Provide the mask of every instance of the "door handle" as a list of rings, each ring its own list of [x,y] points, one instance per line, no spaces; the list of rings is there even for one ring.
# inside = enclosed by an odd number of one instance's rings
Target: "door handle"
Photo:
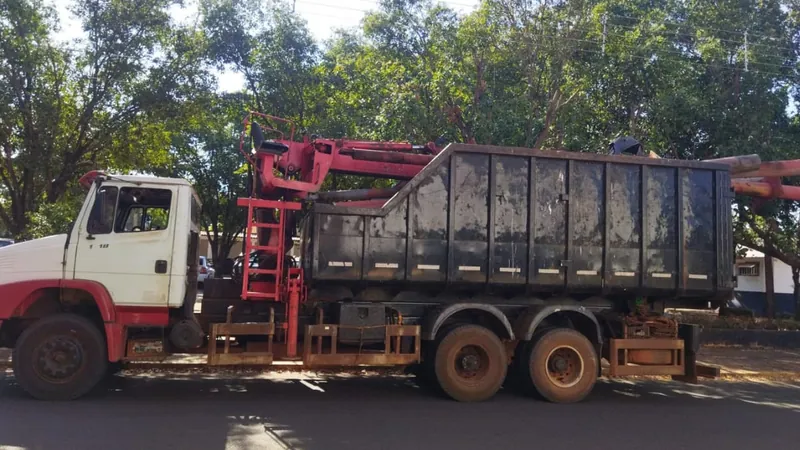
[[[157,260],[155,263],[155,273],[159,274],[163,274],[167,273],[167,261],[165,260]]]

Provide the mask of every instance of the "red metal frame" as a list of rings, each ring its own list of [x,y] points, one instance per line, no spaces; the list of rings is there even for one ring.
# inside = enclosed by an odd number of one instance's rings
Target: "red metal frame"
[[[243,257],[243,279],[241,297],[245,300],[264,300],[281,301],[283,296],[283,266],[286,249],[284,243],[287,211],[296,211],[302,208],[301,203],[251,198],[238,198],[237,205],[248,209],[244,241],[245,251]],[[249,256],[253,250],[261,251],[267,254],[276,256],[276,264],[275,269],[251,268]],[[277,212],[277,222],[260,223],[254,221],[255,212],[260,209]],[[253,244],[251,234],[254,227],[258,230],[270,230],[268,245]],[[275,282],[250,281],[250,275],[270,275],[274,277]]]
[[[292,121],[256,112],[250,112],[243,121],[244,129],[240,138],[240,152],[254,166],[261,188],[251,193],[252,198],[238,198],[238,206],[248,208],[242,292],[242,298],[246,300],[286,301],[286,323],[279,325],[287,331],[287,357],[297,357],[299,304],[307,298],[302,269],[294,268],[284,271],[283,265],[286,252],[284,241],[288,227],[287,215],[300,210],[302,205],[294,200],[307,198],[309,194],[318,192],[329,173],[344,173],[405,180],[411,179],[442,150],[433,143],[418,146],[401,142],[376,142],[341,139],[312,139],[306,135],[299,141],[295,141],[295,125]],[[732,187],[735,192],[758,197],[800,200],[800,187],[780,185],[780,178],[800,175],[800,160],[762,163],[757,154],[713,160],[713,162],[731,165]],[[263,131],[278,136],[271,141],[286,151],[258,150],[245,151],[246,132],[256,125]],[[260,250],[276,256],[276,269],[250,269],[249,256],[252,250]],[[361,199],[352,194],[345,203],[349,206],[368,207],[380,207],[388,199],[364,194]],[[265,209],[277,212],[277,223],[254,223],[255,211]],[[260,242],[268,232],[268,245],[253,245],[250,237],[253,226],[257,229]],[[250,281],[250,275],[274,275],[274,281]],[[276,122],[289,127],[288,136],[271,124]],[[90,176],[82,182],[90,182]]]
[[[332,172],[363,175],[396,179],[412,179],[441,149],[431,142],[421,146],[403,142],[377,142],[341,139],[311,139],[306,134],[301,141],[295,141],[294,132],[295,126],[292,121],[251,111],[244,120],[244,129],[240,137],[240,151],[255,168],[261,183],[261,191],[254,194],[258,197],[267,197],[279,191],[288,191],[296,197],[303,198],[309,193],[318,192],[327,175]],[[262,126],[262,130],[278,134],[278,138],[271,141],[285,146],[289,149],[282,155],[259,151],[245,152],[246,132],[255,124],[254,117],[263,119],[268,122],[277,121],[287,124],[291,130],[288,138],[276,128]]]
[[[800,201],[800,187],[781,184],[781,178],[788,177],[800,176],[800,159],[794,160],[762,162],[758,155],[744,155],[735,157],[730,157],[705,161],[725,164],[731,167],[732,188],[736,193],[764,199],[782,199]]]
[[[786,161],[778,161],[762,162],[758,169],[737,174],[735,177],[739,178],[782,177],[791,177],[800,175],[800,160],[788,160]]]
[[[399,142],[388,143],[339,139],[312,139],[304,135],[302,141],[295,141],[295,126],[292,121],[256,112],[250,112],[243,121],[244,129],[240,137],[240,152],[254,166],[261,188],[251,193],[251,198],[238,198],[237,205],[248,208],[241,296],[244,300],[286,301],[286,322],[280,326],[286,329],[287,357],[292,358],[297,356],[299,304],[307,298],[302,269],[294,268],[284,271],[285,241],[288,223],[287,216],[301,209],[302,204],[291,200],[307,198],[308,194],[318,192],[328,173],[356,174],[404,180],[412,178],[442,150],[432,143],[420,146]],[[245,151],[246,134],[252,126],[259,126],[260,130],[278,136],[270,142],[284,145],[288,149],[281,154],[256,149]],[[249,256],[254,249],[276,256],[275,269],[251,269]],[[268,223],[255,222],[259,208],[277,212],[277,221]],[[352,206],[365,206],[380,207],[387,199],[369,197],[363,200],[346,202]],[[253,244],[251,234],[255,226],[260,243],[268,236],[268,245]],[[273,275],[274,282],[251,280],[251,275]],[[288,137],[270,123],[278,122],[289,127]],[[258,119],[266,123],[258,124],[253,120]]]
[[[768,179],[764,181],[758,181],[732,180],[732,187],[736,193],[761,198],[778,198],[782,199],[800,201],[800,187],[796,186],[792,186],[782,185],[779,179]]]
[[[287,283],[287,291],[288,295],[287,310],[287,358],[293,358],[297,356],[297,347],[299,331],[298,319],[300,302],[305,299],[306,289],[303,278],[303,272],[301,268],[291,268],[288,270]]]

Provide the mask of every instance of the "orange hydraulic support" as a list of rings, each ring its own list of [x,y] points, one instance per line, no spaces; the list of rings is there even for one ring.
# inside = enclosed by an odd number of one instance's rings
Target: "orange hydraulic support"
[[[800,187],[781,184],[781,178],[800,176],[800,159],[794,160],[761,162],[759,155],[744,155],[740,156],[723,158],[704,161],[726,164],[731,167],[732,188],[738,194],[761,198],[776,198],[790,200],[800,200]]]
[[[777,198],[789,200],[800,200],[800,187],[782,185],[778,183],[758,182],[738,180],[734,179],[732,182],[732,187],[737,194],[747,195],[755,197],[768,198]]]
[[[706,160],[702,160],[705,162],[724,164],[730,166],[732,175],[757,170],[762,164],[759,156],[755,154],[745,155]]]
[[[302,268],[291,268],[288,270],[287,287],[288,293],[287,316],[287,358],[293,358],[297,356],[298,332],[299,327],[298,323],[299,307],[302,292],[300,291],[304,288]]]
[[[740,172],[733,175],[736,178],[759,178],[763,177],[767,178],[776,177],[789,177],[800,176],[800,160],[788,160],[786,161],[773,161],[760,163],[760,167],[753,170],[749,170],[745,172]]]

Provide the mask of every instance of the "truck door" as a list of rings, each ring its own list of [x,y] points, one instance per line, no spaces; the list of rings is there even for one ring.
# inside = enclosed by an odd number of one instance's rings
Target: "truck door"
[[[105,183],[97,188],[93,203],[79,224],[75,245],[74,278],[98,281],[107,287],[116,305],[167,307],[170,289],[170,275],[174,234],[177,193],[174,186],[152,187],[143,187],[127,184]]]

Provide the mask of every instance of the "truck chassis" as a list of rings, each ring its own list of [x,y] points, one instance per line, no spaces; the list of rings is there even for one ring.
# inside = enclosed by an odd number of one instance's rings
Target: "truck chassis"
[[[430,282],[415,282],[409,271],[396,280],[401,263],[377,262],[374,269],[396,273],[385,280],[371,278],[351,261],[327,258],[328,273],[319,269],[320,246],[343,243],[354,235],[303,237],[303,263],[297,266],[286,255],[306,202],[318,203],[320,214],[340,215],[338,224],[376,221],[419,184],[448,153],[433,143],[423,145],[305,138],[295,141],[293,124],[288,137],[272,127],[263,130],[278,133],[278,139],[266,140],[253,118],[274,122],[283,120],[254,112],[244,120],[253,140],[253,152],[244,152],[245,132],[239,145],[246,160],[255,169],[252,196],[238,200],[248,211],[242,274],[233,280],[207,280],[201,314],[194,314],[198,230],[192,229],[188,257],[187,288],[182,307],[118,305],[104,284],[88,279],[60,277],[17,281],[0,285],[0,346],[14,348],[13,363],[18,383],[36,399],[71,400],[90,392],[108,372],[126,361],[157,360],[176,353],[206,354],[209,366],[267,366],[283,360],[307,367],[408,366],[422,379],[435,382],[447,396],[460,401],[489,400],[512,375],[525,390],[553,402],[568,403],[585,399],[599,376],[668,376],[687,382],[720,375],[718,369],[697,364],[700,328],[662,316],[665,305],[716,303],[731,289],[732,244],[726,236],[728,190],[757,196],[795,198],[798,193],[775,182],[780,177],[800,173],[795,162],[760,163],[757,157],[732,158],[703,163],[654,161],[636,156],[617,156],[627,164],[675,169],[678,234],[676,245],[677,281],[664,282],[672,272],[655,274],[651,285],[641,270],[635,288],[610,288],[603,284],[570,284],[583,276],[608,277],[608,273],[569,267],[576,222],[594,214],[591,207],[570,205],[587,201],[580,192],[557,192],[553,182],[544,187],[566,216],[564,257],[560,268],[504,267],[502,276],[484,273],[481,266],[447,264],[446,273],[437,265],[416,264]],[[696,182],[684,183],[694,170],[714,172],[715,269],[706,274],[689,273],[687,261],[706,268],[709,262],[691,255],[686,234],[694,230],[684,216]],[[541,152],[537,150],[459,146],[465,153],[489,152],[490,183],[497,181],[496,162],[515,157],[531,168],[538,159],[568,160],[560,177],[586,182],[574,170],[594,164],[605,180],[586,192],[605,192],[602,202],[609,202],[610,170],[616,160],[594,155]],[[459,249],[453,221],[488,200],[488,230],[495,228],[494,197],[505,197],[494,183],[485,189],[478,184],[478,195],[459,207],[452,186],[444,206],[449,222],[445,246],[451,260]],[[394,188],[319,193],[324,177],[336,172],[401,180]],[[566,285],[537,291],[534,268],[545,277],[563,274]],[[88,187],[112,178],[93,171],[81,180]],[[491,232],[484,257],[491,263],[499,245]],[[412,261],[411,229],[406,227],[405,260]],[[726,172],[762,179],[731,182]],[[524,273],[523,288],[503,284]],[[644,267],[648,249],[640,242],[638,257]],[[603,247],[603,271],[609,271],[610,253]],[[605,213],[603,245],[607,247],[609,215]],[[529,194],[530,228],[534,222],[534,200]],[[168,265],[158,260],[154,272],[164,275]],[[259,255],[259,265],[250,267],[250,252]],[[366,244],[354,258],[367,261]],[[70,243],[68,237],[62,264],[67,265]],[[455,174],[458,164],[454,156],[447,167]],[[638,190],[649,184],[643,170]],[[645,200],[641,200],[640,220],[645,221]],[[521,190],[536,188],[532,177]],[[367,243],[367,231],[353,238]],[[527,251],[532,253],[533,237],[529,236]],[[483,253],[482,246],[464,247]]]

